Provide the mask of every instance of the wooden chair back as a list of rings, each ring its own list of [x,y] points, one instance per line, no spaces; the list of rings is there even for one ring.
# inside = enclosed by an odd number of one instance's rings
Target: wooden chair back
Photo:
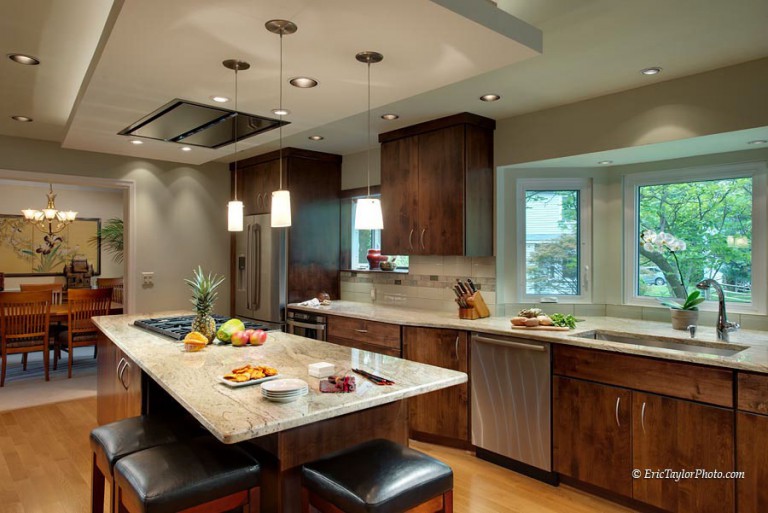
[[[19,289],[23,292],[41,291],[50,290],[52,294],[52,300],[53,304],[63,304],[63,285],[55,283],[37,284],[27,284],[21,283]]]
[[[70,289],[68,293],[68,330],[71,335],[94,332],[96,329],[90,317],[108,315],[110,310],[110,306],[112,299],[112,288],[101,288],[99,289]]]
[[[98,288],[112,288],[112,302],[123,304],[123,290],[124,286],[122,277],[117,278],[98,278],[97,283]]]
[[[13,347],[15,342],[28,344],[31,340],[40,339],[40,345],[47,345],[49,334],[51,295],[47,290],[29,292],[0,292],[0,334],[3,350],[7,347]]]

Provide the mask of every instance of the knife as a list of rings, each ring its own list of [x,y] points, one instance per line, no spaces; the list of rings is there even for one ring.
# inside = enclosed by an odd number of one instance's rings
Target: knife
[[[467,281],[467,283],[470,289],[473,294],[477,292],[477,289],[474,284],[472,280],[473,279],[468,278]]]
[[[469,293],[460,279],[457,279],[457,286],[463,295]]]

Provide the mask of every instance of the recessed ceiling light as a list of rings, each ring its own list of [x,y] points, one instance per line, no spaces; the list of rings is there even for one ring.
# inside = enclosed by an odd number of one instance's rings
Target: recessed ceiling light
[[[40,64],[39,59],[29,55],[13,53],[7,55],[9,59],[17,63],[25,65],[36,65]]]
[[[643,69],[640,72],[645,75],[654,75],[658,74],[662,71],[662,67],[651,67]]]
[[[188,146],[182,146],[180,149],[181,151],[188,152],[192,150],[192,148]]]
[[[387,120],[394,120],[399,118],[399,115],[392,113],[382,114],[381,118]]]
[[[11,119],[21,122],[32,122],[33,120],[32,118],[25,116],[11,116]]]
[[[768,144],[768,140],[760,139],[756,140],[753,140],[748,142],[747,144],[753,145],[757,145]]]
[[[318,86],[318,80],[308,77],[294,77],[289,80],[289,83],[294,86],[300,88],[312,88]]]
[[[611,160],[605,160],[597,162],[599,163],[597,164],[601,165],[608,165],[613,164],[613,161]]]
[[[274,115],[281,116],[285,116],[291,113],[288,109],[282,109],[276,108],[271,111]]]
[[[324,139],[324,137],[319,135],[312,135],[307,138],[314,141],[319,141]]]
[[[129,142],[134,145],[139,145],[143,144],[143,141],[134,139]]]
[[[218,96],[214,95],[215,96],[210,96],[210,99],[218,103],[225,103],[231,100],[227,97],[222,96]]]
[[[479,99],[486,102],[492,102],[497,101],[501,98],[500,95],[496,94],[484,94],[486,95],[482,95]]]

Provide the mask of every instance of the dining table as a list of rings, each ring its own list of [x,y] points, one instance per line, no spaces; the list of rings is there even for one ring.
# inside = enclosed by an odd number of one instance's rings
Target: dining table
[[[62,304],[52,304],[50,312],[50,322],[54,323],[57,322],[66,322],[68,314],[68,306],[67,302]],[[118,315],[123,313],[123,304],[115,302],[111,302],[110,306],[109,315]]]

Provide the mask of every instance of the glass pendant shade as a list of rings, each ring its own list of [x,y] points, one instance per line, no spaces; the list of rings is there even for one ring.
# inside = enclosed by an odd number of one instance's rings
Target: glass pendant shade
[[[244,207],[242,201],[230,201],[228,204],[228,231],[235,232],[243,231],[243,215]]]
[[[383,218],[380,200],[373,198],[366,198],[357,200],[355,222],[355,230],[378,230],[383,229]]]
[[[272,193],[271,223],[271,227],[291,227],[291,209],[290,192],[287,190],[277,190]]]

